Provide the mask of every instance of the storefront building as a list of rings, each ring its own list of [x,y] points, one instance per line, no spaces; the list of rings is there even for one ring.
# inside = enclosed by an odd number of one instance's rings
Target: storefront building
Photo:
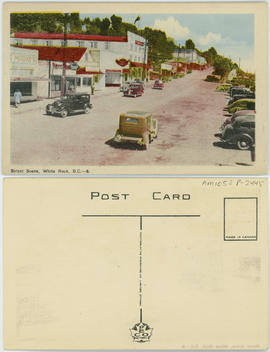
[[[14,92],[18,89],[22,94],[21,101],[27,101],[36,100],[38,95],[38,84],[42,82],[42,78],[38,76],[38,51],[34,50],[30,51],[19,48],[11,48],[10,61],[10,92],[11,102],[14,102]]]
[[[82,34],[67,34],[64,42],[64,34],[60,33],[13,33],[11,40],[12,46],[39,50],[39,60],[59,62],[64,60],[68,64],[78,63],[79,69],[73,73],[69,72],[70,76],[67,73],[67,81],[78,90],[88,87],[94,84],[97,89],[101,89],[107,86],[119,86],[126,80],[130,78],[130,67],[144,66],[147,67],[148,53],[147,41],[142,37],[134,33],[128,32],[126,36],[119,37]],[[58,73],[54,67],[50,67],[51,92],[55,92],[61,90],[61,81]],[[84,55],[81,56],[82,60],[70,55],[70,51],[76,51],[76,49],[85,50]],[[42,56],[41,53],[50,52],[50,58]],[[125,60],[126,64],[124,66],[120,64],[121,60]],[[139,73],[144,70],[138,70]],[[78,76],[76,80],[74,76]]]

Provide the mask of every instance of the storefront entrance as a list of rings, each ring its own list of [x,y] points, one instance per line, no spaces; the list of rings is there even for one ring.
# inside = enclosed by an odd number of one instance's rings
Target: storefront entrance
[[[105,85],[106,87],[115,86],[120,86],[121,84],[121,70],[106,70],[105,77]]]

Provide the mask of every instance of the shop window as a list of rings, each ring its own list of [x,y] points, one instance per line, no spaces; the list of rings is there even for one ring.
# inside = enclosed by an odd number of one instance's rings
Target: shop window
[[[10,96],[14,96],[14,93],[17,88],[22,94],[22,96],[32,96],[32,82],[11,82],[10,87]]]
[[[92,80],[90,76],[90,78],[86,77],[88,78],[83,78],[83,86],[87,86],[87,87],[91,86],[91,84]]]
[[[73,91],[75,88],[75,78],[68,77],[67,79],[66,77],[66,89],[69,90]]]
[[[59,77],[53,77],[52,79],[51,86],[51,90],[54,91],[61,91],[61,76],[57,76]]]
[[[47,46],[52,46],[52,41],[51,40],[47,40],[46,43]]]
[[[33,45],[37,45],[38,44],[38,40],[36,39],[31,39],[31,44]]]
[[[96,48],[94,49],[98,48],[98,43],[96,42],[91,42],[91,48]]]
[[[76,78],[76,86],[79,87],[81,86],[81,78]]]
[[[17,39],[16,41],[16,45],[19,46],[23,45],[23,40],[21,39]]]
[[[84,47],[85,45],[84,41],[83,40],[79,40],[78,43],[79,48],[80,47]]]

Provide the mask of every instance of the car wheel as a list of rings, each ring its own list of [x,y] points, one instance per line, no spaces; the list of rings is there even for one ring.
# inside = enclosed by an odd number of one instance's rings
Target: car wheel
[[[65,109],[60,112],[62,113],[60,113],[62,118],[63,118],[67,117],[68,113],[69,112]]]
[[[240,137],[239,139],[238,137],[237,143],[237,147],[241,150],[246,150],[250,149],[250,148],[252,144],[251,140],[249,138],[245,137]]]
[[[90,107],[86,106],[84,109],[84,113],[87,114],[90,112]]]

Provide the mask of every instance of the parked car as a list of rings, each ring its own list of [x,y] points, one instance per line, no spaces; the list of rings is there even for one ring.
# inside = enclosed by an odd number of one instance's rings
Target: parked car
[[[135,79],[134,82],[139,83],[145,88],[145,82],[141,80],[137,79]]]
[[[123,92],[128,89],[130,85],[132,82],[133,81],[125,81],[121,87],[120,88],[120,92]]]
[[[224,110],[226,110],[230,113],[233,113],[240,110],[255,110],[255,100],[253,99],[240,99],[231,104],[227,106]]]
[[[244,116],[239,116],[234,118],[232,122],[226,125],[223,129],[221,133],[214,134],[218,138],[223,142],[235,145],[241,150],[247,150],[251,148],[255,143],[255,115],[246,115]]]
[[[255,93],[247,91],[245,92],[242,93],[244,94],[239,94],[235,95],[229,100],[228,105],[229,105],[236,101],[240,99],[246,99],[244,98],[251,99],[255,99]]]
[[[153,140],[155,138],[157,138],[158,130],[158,124],[157,120],[152,118],[152,114],[148,112],[134,111],[127,111],[129,112],[120,114],[119,123],[119,127],[116,131],[113,140],[118,143],[124,142],[128,142],[135,143],[147,149],[149,145]]]
[[[140,96],[144,93],[144,88],[142,84],[134,82],[132,82],[128,88],[128,89],[124,91],[124,96],[131,96],[135,97]]]
[[[89,113],[91,108],[93,107],[91,103],[90,102],[90,94],[82,93],[77,93],[73,94],[69,94],[65,95],[59,99],[58,99],[52,104],[48,104],[46,107],[46,113],[50,115],[59,115],[64,118],[70,114],[74,113],[79,112]]]
[[[255,117],[256,111],[254,110],[241,110],[232,114],[232,116],[226,118],[222,126],[221,125],[221,130],[223,130],[227,124],[228,124],[232,123],[235,118],[239,116],[246,116],[250,115]]]
[[[242,87],[232,87],[229,92],[231,97],[232,97],[237,94],[242,94],[247,91],[249,91],[246,88]]]
[[[164,87],[164,82],[163,84],[162,80],[155,80],[154,84],[152,88],[155,89],[163,89]]]

